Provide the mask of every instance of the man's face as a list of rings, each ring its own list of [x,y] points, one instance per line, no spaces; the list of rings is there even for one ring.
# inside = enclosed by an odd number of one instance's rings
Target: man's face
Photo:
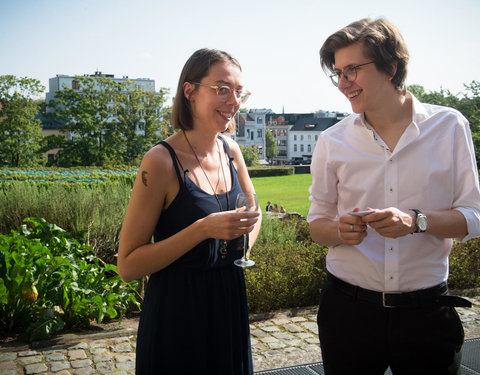
[[[338,89],[344,94],[351,104],[353,112],[358,113],[375,111],[382,108],[384,101],[387,96],[387,92],[395,89],[391,81],[391,77],[380,71],[376,67],[375,63],[367,64],[373,61],[364,55],[364,47],[362,43],[357,43],[340,49],[335,52],[335,72],[341,73],[338,82]],[[344,72],[348,75],[349,80],[345,77]]]

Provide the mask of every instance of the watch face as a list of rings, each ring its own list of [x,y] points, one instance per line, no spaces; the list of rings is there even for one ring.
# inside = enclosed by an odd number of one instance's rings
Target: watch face
[[[422,215],[417,218],[417,224],[420,231],[425,231],[427,228],[427,221],[425,216]]]

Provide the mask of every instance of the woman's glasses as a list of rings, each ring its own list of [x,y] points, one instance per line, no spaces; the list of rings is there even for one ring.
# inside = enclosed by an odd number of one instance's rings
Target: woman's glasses
[[[208,87],[215,90],[216,91],[216,95],[222,99],[222,100],[227,101],[233,93],[235,93],[235,97],[240,100],[241,104],[243,104],[247,101],[251,94],[249,91],[243,89],[239,90],[234,90],[228,86],[220,86],[203,84],[196,82],[190,82],[193,84]]]

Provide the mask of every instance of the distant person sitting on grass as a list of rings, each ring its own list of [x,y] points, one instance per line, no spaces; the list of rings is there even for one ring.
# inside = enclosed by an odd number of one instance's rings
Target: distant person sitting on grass
[[[269,202],[268,200],[266,207],[266,212],[268,212],[272,211],[273,207],[270,200]]]

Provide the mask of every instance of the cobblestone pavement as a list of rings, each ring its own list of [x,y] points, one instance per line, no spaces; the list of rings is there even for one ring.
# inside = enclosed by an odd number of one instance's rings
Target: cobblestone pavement
[[[102,331],[64,335],[46,343],[39,343],[29,346],[18,344],[4,344],[0,346],[0,375],[46,374],[67,375],[111,374],[120,375],[134,374],[137,319],[127,319],[120,327],[116,326]],[[276,313],[251,315],[251,335],[254,369],[258,371],[321,361],[321,352],[319,347],[316,320],[316,306],[311,308],[284,310]],[[480,296],[468,297],[475,305],[470,309],[458,308],[465,330],[466,338],[480,337]]]

